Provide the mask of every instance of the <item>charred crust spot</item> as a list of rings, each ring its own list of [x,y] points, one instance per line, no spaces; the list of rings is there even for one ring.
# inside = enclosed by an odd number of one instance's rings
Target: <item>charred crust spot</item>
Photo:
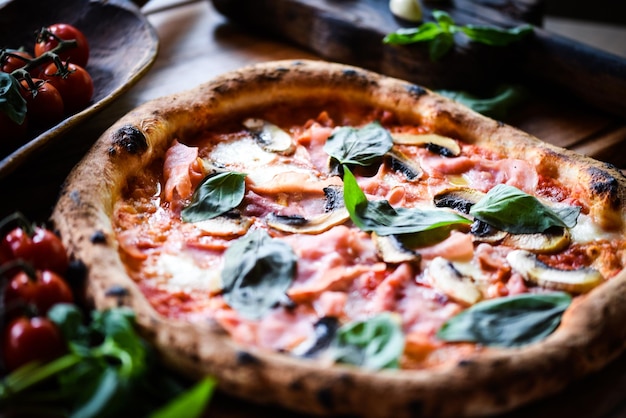
[[[350,78],[353,77],[357,77],[359,74],[356,70],[352,69],[346,69],[342,71],[343,75]]]
[[[82,260],[71,260],[69,264],[68,269],[66,273],[66,280],[73,286],[77,286],[84,283],[85,279],[87,275],[87,267]]]
[[[258,78],[264,80],[275,81],[280,79],[290,70],[284,67],[278,67],[269,72],[260,74]]]
[[[317,400],[321,406],[327,409],[332,409],[334,406],[334,400],[331,388],[323,388],[318,391],[316,396]]]
[[[108,297],[113,297],[120,298],[125,297],[129,295],[128,289],[122,286],[116,285],[114,285],[110,287],[105,291],[105,296]]]
[[[427,94],[427,90],[420,86],[414,84],[410,84],[406,89],[409,94],[415,97],[419,97]]]
[[[236,354],[236,358],[237,364],[242,366],[255,364],[259,364],[260,362],[258,358],[246,351],[238,351]]]
[[[113,145],[114,149],[110,149],[109,153],[116,153],[115,149],[121,149],[130,154],[140,154],[147,150],[148,144],[144,134],[137,128],[131,125],[125,125],[117,130],[113,135]]]
[[[593,193],[599,195],[608,197],[609,200],[614,207],[619,206],[619,196],[618,192],[619,186],[617,179],[607,172],[596,167],[591,167],[586,170],[590,176],[590,187]]]
[[[106,243],[106,236],[103,231],[99,230],[93,233],[90,237],[90,241],[95,244],[99,244]]]

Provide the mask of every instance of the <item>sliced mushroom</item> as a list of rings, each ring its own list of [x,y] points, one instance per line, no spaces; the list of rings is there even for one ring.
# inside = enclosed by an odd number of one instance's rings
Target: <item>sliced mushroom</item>
[[[273,152],[287,153],[295,149],[293,145],[291,136],[286,132],[277,126],[262,119],[254,118],[249,118],[244,120],[243,124],[254,136],[257,141],[266,151]]]
[[[418,162],[409,158],[397,149],[392,149],[386,153],[385,158],[392,170],[400,172],[404,175],[409,182],[418,181],[423,175],[423,171]]]
[[[508,246],[523,250],[527,250],[536,253],[546,254],[561,251],[569,245],[571,240],[571,236],[567,228],[554,228],[548,231],[542,233],[526,234],[506,234],[505,238],[502,240],[502,244]]]
[[[537,259],[536,255],[528,251],[522,250],[514,250],[507,255],[507,260],[513,270],[518,272],[526,281],[548,289],[565,291],[573,293],[585,293],[603,282],[603,277],[600,272],[592,268],[584,268],[573,270],[565,270],[559,269],[549,266]]]
[[[196,222],[193,225],[213,236],[244,236],[252,224],[252,219],[247,217],[231,216],[227,214],[210,219]]]
[[[318,234],[326,231],[335,226],[345,222],[350,218],[348,211],[344,207],[327,212],[309,219],[299,216],[290,216],[272,215],[267,222],[268,226],[283,232],[309,234]]]
[[[455,157],[460,155],[461,149],[457,141],[451,138],[435,134],[421,134],[399,133],[393,133],[391,134],[394,144],[403,145],[413,145],[426,146],[430,151],[446,157]]]
[[[465,214],[469,214],[471,207],[484,197],[485,193],[482,192],[469,187],[454,187],[452,188],[444,189],[436,194],[433,199],[435,206],[440,207],[446,207],[451,208]]]
[[[326,198],[325,212],[329,212],[339,208],[344,207],[343,190],[340,186],[329,186],[322,189]]]
[[[495,228],[481,220],[475,219],[471,228],[471,232],[475,241],[493,244],[501,244],[520,249],[528,250],[537,253],[548,253],[557,252],[568,246],[571,240],[569,231],[564,228],[556,228],[542,233],[526,234],[512,234]],[[433,199],[436,207],[448,207],[456,210],[462,213],[468,214],[472,206],[485,196],[483,192],[467,187],[456,187],[443,190],[435,195]]]
[[[384,262],[392,264],[398,264],[406,262],[418,262],[421,260],[421,256],[416,252],[404,247],[401,242],[392,235],[386,236],[380,236],[374,232],[370,235],[377,249],[377,251],[380,257]]]
[[[455,269],[454,265],[443,257],[435,257],[428,266],[428,273],[431,279],[433,287],[441,291],[454,301],[467,305],[473,305],[482,299],[483,295],[479,288],[473,283],[471,279],[462,275],[459,271]]]
[[[507,232],[497,229],[486,223],[482,221],[475,219],[472,224],[470,232],[472,233],[473,240],[476,242],[481,242],[493,244],[499,244],[509,235]]]

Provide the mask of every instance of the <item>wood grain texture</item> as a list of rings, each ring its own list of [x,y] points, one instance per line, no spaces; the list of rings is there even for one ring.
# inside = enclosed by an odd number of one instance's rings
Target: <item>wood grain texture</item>
[[[36,31],[46,26],[59,22],[72,24],[84,33],[88,40],[90,49],[89,61],[86,68],[94,82],[94,92],[91,102],[85,109],[68,115],[61,121],[48,129],[30,128],[27,141],[19,146],[10,143],[8,147],[0,140],[0,180],[22,165],[27,163],[34,154],[43,153],[65,136],[71,129],[88,119],[118,98],[142,77],[149,69],[156,58],[158,50],[158,38],[152,27],[134,4],[123,0],[106,1],[68,0],[61,2],[43,2],[35,0],[13,0],[0,7],[0,48],[22,48],[33,53],[34,49]]]
[[[327,59],[356,65],[433,88],[463,89],[492,86],[496,82],[509,81],[513,79],[535,80],[559,87],[583,101],[619,117],[626,117],[626,105],[622,99],[626,94],[626,61],[622,58],[544,31],[540,27],[540,14],[543,3],[539,1],[513,2],[478,0],[460,0],[436,2],[424,2],[424,20],[432,20],[430,13],[435,9],[446,10],[458,24],[492,25],[503,27],[512,27],[529,21],[537,25],[534,35],[520,43],[506,48],[485,47],[458,36],[454,50],[436,63],[429,59],[427,48],[422,44],[403,46],[386,45],[381,42],[384,36],[403,26],[416,26],[396,19],[391,13],[386,0],[341,1],[279,0],[213,0],[216,9],[232,20],[262,32],[277,35],[312,51]]]

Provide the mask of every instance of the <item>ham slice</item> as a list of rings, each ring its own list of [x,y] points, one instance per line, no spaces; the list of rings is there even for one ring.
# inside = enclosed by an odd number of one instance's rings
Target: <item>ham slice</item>
[[[164,166],[164,178],[165,182],[164,191],[165,201],[172,202],[176,199],[186,199],[190,198],[194,190],[194,185],[192,179],[197,179],[203,176],[197,172],[199,169],[201,174],[201,165],[198,161],[198,147],[189,147],[174,140],[173,145],[166,151]]]

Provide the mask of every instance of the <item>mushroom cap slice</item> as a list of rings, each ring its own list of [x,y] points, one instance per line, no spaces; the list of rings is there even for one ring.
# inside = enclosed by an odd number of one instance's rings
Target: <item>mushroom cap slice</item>
[[[537,259],[536,255],[528,251],[522,250],[514,250],[509,253],[506,258],[513,270],[521,274],[524,279],[529,282],[549,289],[566,291],[572,293],[586,293],[604,281],[602,274],[597,270],[590,268],[585,268],[573,270],[564,270],[555,268],[547,265]]]
[[[443,292],[454,301],[467,305],[472,305],[481,300],[483,296],[481,290],[474,284],[470,278],[464,276],[454,267],[452,263],[442,257],[435,257],[431,262],[428,268],[428,273],[431,279],[433,287]]]
[[[271,152],[287,153],[295,149],[293,145],[291,136],[279,127],[262,119],[254,118],[249,118],[243,121],[243,125],[254,135],[254,137],[264,150]]]
[[[469,214],[470,208],[485,196],[485,193],[469,187],[454,187],[450,188],[447,188],[434,195],[433,199],[435,206],[451,208],[465,214]]]
[[[461,149],[457,141],[451,138],[433,133],[427,134],[395,133],[391,134],[394,144],[401,145],[409,145],[426,146],[432,151],[447,157],[455,157],[460,155]]]
[[[385,154],[385,158],[388,162],[391,169],[402,173],[409,182],[415,182],[421,179],[424,173],[422,169],[417,161],[409,158],[397,149],[393,148]]]
[[[542,254],[553,253],[560,251],[567,247],[571,241],[571,236],[567,228],[555,228],[554,231],[530,234],[507,234],[502,241],[503,245]]]
[[[194,223],[194,226],[208,233],[213,236],[221,236],[225,237],[232,236],[241,236],[246,234],[252,224],[252,219],[245,217],[231,217],[222,215],[214,218],[200,221]]]
[[[421,256],[416,252],[404,247],[401,242],[392,235],[386,236],[381,236],[372,231],[371,237],[376,247],[379,256],[384,262],[392,264],[398,264],[406,262],[418,262],[421,260]]]
[[[302,217],[287,217],[274,215],[268,219],[267,224],[270,227],[283,232],[309,234],[318,234],[326,231],[337,225],[343,224],[351,217],[345,207],[341,207],[314,217],[309,219]]]

